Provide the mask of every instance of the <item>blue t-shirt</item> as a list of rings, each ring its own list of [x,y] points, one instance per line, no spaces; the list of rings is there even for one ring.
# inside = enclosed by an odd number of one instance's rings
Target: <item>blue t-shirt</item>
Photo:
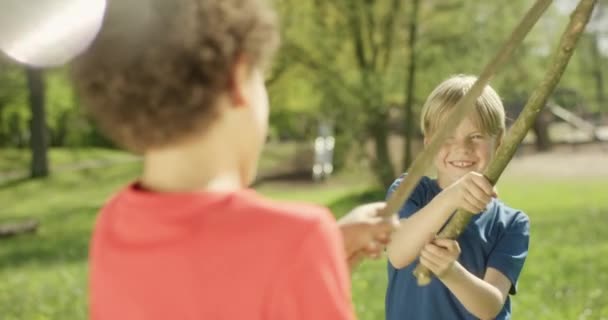
[[[508,207],[498,200],[493,199],[484,212],[474,216],[458,240],[461,250],[459,261],[461,265],[474,275],[483,278],[488,267],[496,268],[512,282],[510,293],[515,295],[517,280],[528,252],[529,236],[529,220],[525,213]],[[388,261],[388,285],[386,297],[386,320],[414,319],[418,320],[469,319],[476,319],[458,300],[443,283],[434,277],[428,286],[419,287],[412,272],[418,260],[404,268],[398,270]],[[399,213],[400,218],[408,218],[421,208],[427,205],[441,190],[436,181],[424,176]],[[506,303],[496,319],[511,319],[511,309],[510,298],[507,298]],[[389,196],[397,187],[404,177],[400,177],[392,184],[388,191]]]

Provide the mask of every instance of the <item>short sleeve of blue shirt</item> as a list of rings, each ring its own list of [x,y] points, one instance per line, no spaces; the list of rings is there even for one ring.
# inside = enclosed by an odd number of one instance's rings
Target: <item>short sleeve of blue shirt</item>
[[[412,215],[427,204],[435,195],[441,191],[439,187],[430,183],[430,179],[427,177],[423,177],[403,206],[399,209],[399,219],[407,218]],[[388,199],[393,192],[397,189],[407,174],[403,174],[391,184],[387,192],[386,198]]]
[[[517,280],[522,269],[528,253],[530,228],[530,225],[528,217],[520,213],[507,227],[489,256],[487,266],[494,268],[501,272],[511,281],[512,285],[510,290],[510,294],[516,294]]]

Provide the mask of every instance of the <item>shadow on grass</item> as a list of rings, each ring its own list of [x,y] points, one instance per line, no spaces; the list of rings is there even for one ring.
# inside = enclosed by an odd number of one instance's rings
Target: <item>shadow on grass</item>
[[[35,233],[18,235],[14,237],[0,240],[0,269],[7,268],[16,268],[27,264],[49,265],[67,263],[85,260],[88,254],[88,249],[94,217],[99,207],[82,207],[41,218],[39,230]]]
[[[255,188],[260,186],[265,183],[276,182],[304,183],[315,183],[309,170],[300,170],[298,171],[292,171],[276,173],[270,173],[262,174],[252,183],[251,187]]]
[[[16,187],[26,182],[34,180],[35,179],[28,177],[30,176],[18,176],[20,177],[1,179],[0,182],[0,190],[8,189]]]
[[[45,178],[35,178],[23,177],[4,182],[0,181],[0,191],[5,191],[17,194],[21,193],[34,194],[39,191],[47,192],[47,188],[51,188],[55,192],[74,192],[74,190],[78,190],[84,186],[101,185],[105,185],[114,181],[119,182],[118,185],[127,183],[137,175],[137,163],[122,163],[102,168],[87,168],[72,172],[56,172]]]
[[[0,269],[9,268],[18,268],[25,265],[34,264],[48,266],[58,264],[68,263],[85,260],[87,258],[90,232],[86,231],[73,232],[65,233],[55,237],[46,236],[42,236],[38,234],[24,235],[2,241],[7,247],[0,251]]]

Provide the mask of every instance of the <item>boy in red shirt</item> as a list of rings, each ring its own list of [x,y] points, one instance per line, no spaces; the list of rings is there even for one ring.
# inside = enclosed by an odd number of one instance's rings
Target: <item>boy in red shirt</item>
[[[101,129],[118,144],[144,156],[143,173],[138,180],[115,195],[102,210],[96,224],[90,251],[90,317],[96,320],[113,319],[353,319],[347,261],[354,264],[361,255],[378,255],[394,226],[393,222],[375,217],[382,203],[359,206],[342,221],[339,228],[328,210],[311,205],[278,203],[261,197],[247,187],[255,175],[256,164],[266,136],[268,113],[268,102],[262,74],[263,67],[277,47],[278,35],[274,13],[259,0],[156,0],[124,1],[109,1],[103,29],[89,50],[75,61],[73,72],[79,92]]]

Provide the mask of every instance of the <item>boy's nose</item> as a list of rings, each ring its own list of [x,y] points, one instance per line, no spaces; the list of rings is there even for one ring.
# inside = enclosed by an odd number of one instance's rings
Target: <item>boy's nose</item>
[[[468,153],[472,152],[472,149],[473,145],[471,142],[467,141],[458,141],[452,145],[455,151],[464,152],[464,153]]]

